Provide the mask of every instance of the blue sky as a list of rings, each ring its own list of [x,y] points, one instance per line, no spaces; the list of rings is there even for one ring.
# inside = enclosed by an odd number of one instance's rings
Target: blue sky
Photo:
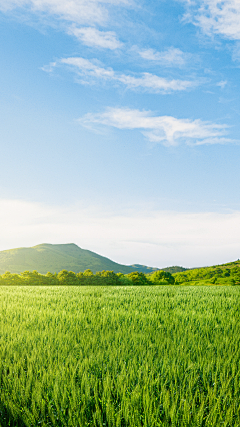
[[[30,246],[44,242],[55,243],[74,242],[83,248],[90,249],[121,263],[138,263],[161,267],[172,265],[197,266],[221,263],[239,258],[240,222],[240,181],[239,160],[240,126],[239,76],[240,62],[240,3],[236,0],[170,0],[166,1],[122,0],[0,0],[1,65],[0,70],[1,85],[0,89],[1,133],[0,204],[1,250],[22,246]]]

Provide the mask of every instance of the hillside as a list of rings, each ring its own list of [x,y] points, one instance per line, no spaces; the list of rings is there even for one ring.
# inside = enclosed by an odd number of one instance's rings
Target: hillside
[[[28,248],[20,248],[2,251],[0,251],[0,274],[10,271],[12,273],[19,273],[27,270],[31,271],[36,270],[42,274],[58,272],[64,269],[76,273],[90,269],[95,273],[97,271],[108,270],[112,270],[116,273],[120,272],[126,274],[135,271],[146,273],[150,273],[158,269],[140,265],[127,266],[116,263],[105,257],[99,255],[91,251],[82,249],[75,244],[41,244],[36,246]]]
[[[209,285],[213,284],[220,285],[230,285],[228,284],[236,285],[240,284],[240,261],[238,260],[233,262],[229,262],[224,264],[208,267],[189,269],[185,271],[181,272],[177,272],[173,275],[175,279],[175,284],[198,285]]]

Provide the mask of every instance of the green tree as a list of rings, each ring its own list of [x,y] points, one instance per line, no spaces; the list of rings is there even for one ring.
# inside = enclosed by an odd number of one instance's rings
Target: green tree
[[[57,275],[56,273],[47,272],[47,273],[44,278],[44,284],[49,285],[56,285],[58,284],[58,280]]]
[[[124,286],[132,285],[132,282],[131,279],[128,277],[129,276],[122,273],[117,273],[119,285]]]
[[[92,277],[93,276],[93,272],[89,269],[88,269],[84,271],[83,275],[86,277]]]
[[[117,274],[112,271],[107,271],[103,270],[101,273],[101,276],[103,285],[110,285],[115,286],[119,284],[119,279],[117,275]]]
[[[11,273],[8,271],[7,271],[1,276],[1,280],[0,283],[6,285],[17,285],[21,284],[21,278],[18,274],[12,273]]]
[[[175,281],[174,277],[168,272],[163,271],[165,270],[158,270],[156,271],[150,275],[150,281],[156,285],[169,285],[173,285]]]
[[[37,286],[38,285],[42,285],[43,278],[44,276],[39,273],[35,270],[34,270],[31,272],[27,270],[19,274],[22,280],[22,284],[27,285]]]
[[[229,277],[230,275],[230,269],[226,269],[224,270],[223,271],[223,275],[222,273],[223,277]]]
[[[77,276],[74,272],[65,270],[63,270],[58,273],[57,278],[59,282],[59,284],[64,285],[76,285],[78,284],[78,280]]]
[[[127,277],[131,280],[132,284],[137,286],[148,285],[150,284],[145,274],[141,272],[134,272],[127,274]]]

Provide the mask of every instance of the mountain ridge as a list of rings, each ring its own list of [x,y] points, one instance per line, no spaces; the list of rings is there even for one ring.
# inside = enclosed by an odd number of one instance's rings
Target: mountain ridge
[[[107,258],[87,249],[83,249],[74,243],[58,244],[43,243],[30,247],[23,247],[0,251],[0,274],[10,271],[12,273],[20,273],[27,270],[30,271],[36,270],[42,274],[46,274],[48,271],[52,273],[58,272],[64,269],[70,271],[77,273],[88,269],[92,270],[94,274],[98,271],[109,270],[119,273],[120,272],[126,274],[135,271],[146,273],[152,273],[160,268],[156,268],[138,264],[130,265],[125,265],[117,263]],[[180,271],[185,271],[184,267],[172,267]],[[169,271],[171,268],[170,266],[163,270]]]

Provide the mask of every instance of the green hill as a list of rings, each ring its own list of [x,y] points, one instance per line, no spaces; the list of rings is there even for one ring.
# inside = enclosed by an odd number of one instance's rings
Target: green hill
[[[240,261],[238,260],[233,262],[229,262],[224,264],[208,267],[189,269],[185,271],[181,272],[177,272],[173,275],[175,279],[175,284],[200,285],[209,285],[213,284],[226,285],[232,284],[233,285],[240,285]]]
[[[140,271],[144,273],[145,274],[150,274],[154,271],[159,270],[158,268],[153,268],[138,264],[131,265],[131,267],[134,268],[134,271]],[[172,274],[175,273],[186,271],[187,269],[183,267],[177,266],[173,266],[171,267],[161,268],[161,270],[163,270]]]
[[[37,271],[42,274],[46,274],[48,272],[57,273],[63,270],[72,271],[76,273],[90,269],[94,274],[98,271],[106,270],[126,274],[133,272],[141,272],[148,275],[159,269],[138,264],[130,265],[129,266],[116,263],[109,259],[91,251],[82,249],[75,244],[41,244],[36,246],[28,248],[22,248],[0,251],[0,276],[7,271],[18,274],[25,271]],[[234,262],[208,267],[187,269],[182,267],[176,266],[169,267],[161,269],[174,275],[176,284],[200,285],[209,284],[240,284],[240,260]]]
[[[63,269],[77,273],[90,268],[94,274],[97,271],[108,270],[113,271],[116,273],[120,272],[126,274],[135,271],[150,273],[158,269],[139,265],[126,266],[116,263],[105,257],[99,255],[91,251],[82,249],[75,244],[41,244],[36,246],[28,248],[20,248],[2,251],[0,251],[0,274],[10,271],[12,273],[19,273],[27,270],[30,271],[36,270],[42,274],[46,274],[48,271],[52,273],[61,271]]]

